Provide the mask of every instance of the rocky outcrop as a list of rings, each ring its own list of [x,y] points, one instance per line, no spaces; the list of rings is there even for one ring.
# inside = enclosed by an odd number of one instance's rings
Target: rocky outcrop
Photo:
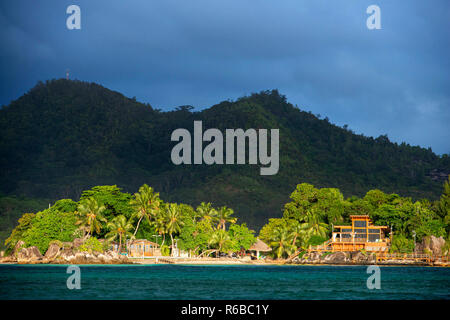
[[[35,246],[24,248],[25,244],[23,241],[18,241],[12,252],[12,254],[8,256],[0,258],[0,263],[9,263],[32,264],[40,263],[57,264],[130,264],[134,263],[125,256],[120,255],[116,252],[111,250],[102,253],[98,252],[89,253],[87,252],[80,252],[79,247],[83,244],[84,240],[79,238],[71,242],[63,242],[55,241],[50,244],[44,256],[39,251]]]
[[[127,257],[119,255],[116,251],[107,251],[103,253],[93,252],[95,253],[81,252],[74,252],[70,249],[63,249],[59,255],[52,263],[67,264],[67,263],[72,264],[126,264],[131,263]]]
[[[84,240],[80,238],[77,238],[73,240],[73,248],[77,248],[81,246],[84,242]]]
[[[0,263],[13,263],[17,262],[16,258],[14,256],[10,255],[11,256],[5,256],[1,258],[0,259]]]
[[[14,248],[11,255],[15,257],[17,257],[18,254],[25,245],[25,242],[21,240],[19,240],[14,247]]]
[[[305,264],[348,264],[352,265],[354,264],[358,265],[365,264],[372,264],[376,263],[376,258],[375,254],[367,253],[359,251],[353,252],[343,252],[325,253],[313,252],[306,254],[301,258],[297,258],[293,259],[292,263]]]
[[[340,264],[348,262],[349,260],[345,252],[336,252],[325,256],[324,258],[324,262],[330,263],[333,264]]]
[[[45,254],[44,258],[48,260],[52,260],[56,258],[60,253],[61,247],[58,243],[51,243]]]
[[[27,248],[23,248],[18,252],[17,257],[17,262],[20,263],[34,263],[40,260],[42,260],[43,257],[39,250],[36,246],[32,246]]]
[[[63,248],[66,249],[73,249],[73,242],[63,242]]]
[[[444,248],[445,244],[445,240],[442,236],[438,238],[432,235],[433,236],[426,237],[423,239],[421,243],[416,244],[415,252],[418,253],[431,253],[436,256],[439,256],[443,254],[442,249]]]

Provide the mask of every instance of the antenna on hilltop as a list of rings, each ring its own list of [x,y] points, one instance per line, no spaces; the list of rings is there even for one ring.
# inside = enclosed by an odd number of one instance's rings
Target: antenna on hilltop
[[[67,69],[66,72],[66,80],[69,80],[70,70],[71,69]]]

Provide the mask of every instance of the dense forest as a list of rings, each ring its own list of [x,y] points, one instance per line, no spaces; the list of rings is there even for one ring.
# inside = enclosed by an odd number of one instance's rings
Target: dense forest
[[[342,128],[291,104],[277,90],[265,91],[231,101],[224,101],[205,110],[197,111],[191,106],[180,106],[169,112],[164,112],[93,83],[60,79],[39,83],[27,93],[0,110],[0,230],[2,237],[9,232],[23,213],[41,211],[60,198],[79,200],[84,191],[98,185],[117,185],[125,192],[133,192],[145,183],[151,185],[167,202],[186,203],[195,207],[202,202],[210,202],[216,207],[228,206],[234,210],[235,216],[255,230],[261,228],[268,218],[281,217],[290,193],[298,183],[309,183],[319,188],[339,188],[345,198],[355,196],[362,197],[373,188],[418,200],[422,198],[437,200],[442,192],[442,185],[450,171],[450,161],[447,155],[438,156],[429,149],[390,142],[386,135],[375,138],[355,134],[346,127]],[[170,138],[172,131],[178,128],[193,129],[193,120],[203,120],[203,128],[217,128],[221,130],[228,128],[280,128],[280,169],[276,176],[263,176],[259,175],[259,166],[251,165],[187,165],[175,166],[170,159],[170,153],[175,143]]]
[[[118,243],[118,251],[123,251],[129,239],[150,239],[160,243],[162,255],[168,255],[175,244],[180,249],[195,255],[210,254],[238,254],[250,248],[256,241],[255,231],[248,228],[246,223],[239,224],[233,210],[226,206],[218,208],[209,203],[202,202],[197,208],[186,204],[165,202],[153,188],[144,183],[134,195],[122,192],[117,186],[96,186],[89,190],[84,190],[78,202],[68,199],[57,200],[50,208],[36,213],[24,213],[5,242],[8,255],[16,246],[35,247],[44,255],[51,244],[55,243],[61,248],[64,242],[71,242],[77,238],[84,241],[79,250],[89,252],[102,252],[108,250],[112,241]],[[278,259],[306,252],[310,245],[321,244],[329,238],[334,225],[343,224],[350,225],[350,215],[369,215],[375,224],[389,226],[391,243],[390,252],[410,253],[414,250],[416,241],[420,242],[431,236],[444,237],[445,243],[442,249],[442,254],[447,254],[450,247],[450,179],[445,183],[443,192],[439,200],[434,202],[424,199],[417,201],[394,194],[387,194],[379,190],[370,190],[363,198],[353,197],[345,199],[338,188],[318,188],[306,183],[298,184],[290,196],[290,202],[285,204],[283,218],[272,218],[260,229],[259,238],[269,244],[272,250],[268,255]]]

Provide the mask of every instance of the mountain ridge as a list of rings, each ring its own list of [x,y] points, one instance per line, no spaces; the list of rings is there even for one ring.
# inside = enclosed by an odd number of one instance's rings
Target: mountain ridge
[[[212,201],[215,206],[226,205],[235,209],[236,215],[253,227],[260,227],[268,217],[281,216],[281,209],[297,183],[306,182],[322,187],[337,187],[348,197],[354,195],[360,196],[374,188],[416,198],[438,199],[443,184],[430,178],[430,172],[450,173],[449,155],[438,156],[429,149],[390,142],[387,136],[367,137],[330,123],[328,118],[321,119],[292,105],[276,90],[267,90],[231,101],[223,101],[208,108],[193,112],[191,106],[181,106],[174,110],[164,112],[95,83],[58,79],[39,83],[25,94],[0,110],[0,192],[42,198],[79,198],[81,192],[95,185],[114,184],[133,194],[143,182],[151,185],[168,200],[196,205],[201,201]],[[202,120],[204,129],[217,128],[221,131],[228,128],[280,129],[280,172],[274,176],[259,176],[259,166],[243,165],[186,165],[176,166],[170,162],[170,151],[176,143],[170,141],[170,135],[176,128],[187,128],[192,134],[193,120]]]

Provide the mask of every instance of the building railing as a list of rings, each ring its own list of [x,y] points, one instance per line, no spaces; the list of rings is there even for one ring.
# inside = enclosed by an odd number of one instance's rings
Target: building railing
[[[446,255],[433,255],[427,254],[409,253],[376,253],[376,258],[377,262],[381,261],[392,260],[406,260],[420,262],[428,262],[428,263],[437,261],[448,262],[450,256]]]
[[[387,243],[389,242],[389,238],[381,238],[375,239],[375,241],[370,239],[370,235],[375,235],[369,233],[367,237],[367,233],[339,232],[334,232],[331,241],[334,243]]]

